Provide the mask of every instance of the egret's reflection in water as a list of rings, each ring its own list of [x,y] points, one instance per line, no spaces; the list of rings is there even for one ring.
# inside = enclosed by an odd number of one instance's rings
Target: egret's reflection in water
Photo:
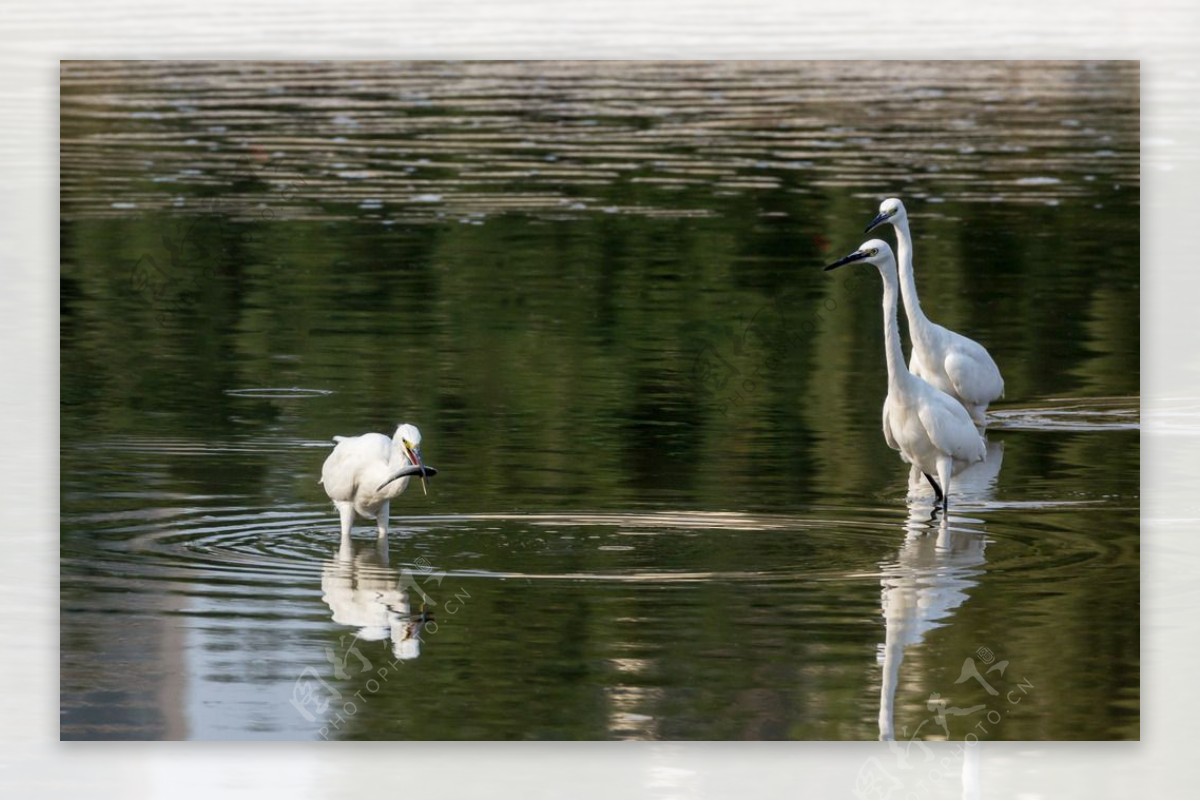
[[[356,639],[367,641],[381,641],[391,639],[393,655],[400,660],[416,659],[420,654],[421,645],[420,632],[429,617],[418,596],[419,609],[414,613],[408,589],[404,586],[400,572],[390,567],[387,538],[355,546],[350,537],[343,537],[335,558],[325,563],[322,572],[322,598],[332,612],[332,619],[337,623],[358,628]]]
[[[1004,444],[1002,441],[988,441],[985,459],[969,466],[953,477],[951,484],[951,508],[960,503],[968,507],[987,503],[994,498],[996,484],[1002,464]],[[910,521],[915,506],[932,508],[934,493],[932,487],[918,468],[912,465],[909,475],[909,501]]]
[[[910,495],[904,542],[895,561],[881,565],[882,607],[887,632],[881,652],[883,672],[879,712],[879,736],[881,740],[895,740],[895,695],[905,649],[922,642],[930,630],[947,624],[947,618],[968,599],[968,591],[978,583],[977,578],[984,570],[986,539],[982,521],[959,517],[949,518],[935,512],[932,490],[915,467],[910,475]],[[960,507],[986,502],[993,491],[1003,458],[1003,443],[991,442],[984,461],[970,467],[957,476],[952,486],[954,503]]]

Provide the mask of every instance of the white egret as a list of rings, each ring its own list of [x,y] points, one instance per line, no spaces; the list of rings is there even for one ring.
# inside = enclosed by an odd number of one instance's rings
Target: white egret
[[[888,198],[881,203],[878,214],[864,230],[869,232],[885,222],[890,223],[896,232],[902,293],[912,347],[909,369],[932,385],[955,398],[967,409],[977,426],[984,427],[986,409],[990,403],[1003,396],[1004,382],[996,363],[986,349],[977,342],[930,321],[921,308],[914,280],[911,236],[905,207],[898,198]]]
[[[864,262],[876,266],[883,281],[883,301],[885,348],[888,378],[888,392],[883,406],[882,429],[888,445],[899,452],[905,461],[919,468],[933,487],[937,501],[947,512],[951,476],[968,465],[985,458],[986,444],[964,407],[952,397],[911,372],[904,363],[897,318],[897,306],[899,290],[896,263],[891,248],[883,240],[873,239],[862,244],[858,250],[826,267],[826,272],[850,263]]]
[[[377,521],[378,536],[386,539],[391,500],[406,489],[410,476],[420,475],[424,490],[426,477],[435,475],[437,471],[423,464],[420,451],[421,433],[414,425],[400,424],[392,438],[376,432],[354,437],[335,436],[336,447],[324,462],[320,482],[339,511],[343,541],[349,538],[355,513]]]

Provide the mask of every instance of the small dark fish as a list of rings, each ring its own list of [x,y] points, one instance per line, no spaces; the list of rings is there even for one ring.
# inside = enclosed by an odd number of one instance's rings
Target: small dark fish
[[[426,478],[431,478],[439,472],[436,468],[426,465],[419,466],[415,465],[408,465],[389,478],[380,488],[392,482],[402,478],[417,475],[421,477],[423,488],[424,488]]]

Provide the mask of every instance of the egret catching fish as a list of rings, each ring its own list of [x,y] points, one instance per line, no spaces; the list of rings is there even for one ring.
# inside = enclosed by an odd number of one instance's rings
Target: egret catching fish
[[[378,536],[386,539],[391,500],[406,489],[411,476],[420,476],[423,490],[427,492],[426,478],[437,474],[436,469],[423,464],[420,447],[422,439],[420,431],[413,424],[400,424],[392,438],[376,432],[354,437],[335,436],[336,447],[324,462],[320,482],[339,511],[343,540],[349,537],[355,514],[377,521]]]
[[[951,476],[969,464],[983,460],[986,454],[986,444],[964,407],[952,397],[913,373],[904,364],[897,317],[899,284],[895,259],[890,247],[883,240],[873,239],[862,244],[858,250],[825,267],[826,271],[854,263],[866,263],[877,267],[883,281],[883,301],[885,348],[888,378],[888,392],[883,406],[882,429],[888,445],[899,452],[904,460],[920,469],[933,488],[937,502],[947,511]]]
[[[888,198],[881,203],[878,215],[866,226],[865,233],[886,222],[890,223],[896,232],[903,300],[912,344],[912,352],[909,369],[938,389],[952,396],[964,406],[977,426],[984,427],[986,409],[990,403],[1003,396],[1004,382],[996,363],[986,349],[978,343],[929,320],[921,308],[914,280],[911,236],[905,207],[898,198]]]

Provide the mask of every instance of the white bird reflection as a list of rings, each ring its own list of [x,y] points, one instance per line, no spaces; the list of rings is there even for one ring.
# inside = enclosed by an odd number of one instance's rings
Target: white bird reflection
[[[882,565],[882,609],[886,631],[879,658],[882,665],[882,677],[878,724],[881,740],[895,740],[894,706],[901,666],[906,648],[922,642],[930,630],[945,625],[953,612],[967,600],[969,590],[977,584],[985,562],[985,533],[978,521],[949,520],[945,515],[938,518],[933,493],[918,470],[910,476],[910,497],[905,539],[895,562]],[[985,503],[992,496],[1003,456],[1003,443],[989,443],[986,459],[964,470],[957,478],[956,490],[961,504]],[[944,721],[947,710],[939,707],[936,719]]]
[[[426,618],[424,610],[413,613],[409,591],[402,585],[400,572],[389,567],[388,544],[386,537],[360,545],[356,551],[350,537],[343,537],[336,558],[326,561],[322,573],[322,599],[330,608],[334,622],[359,628],[355,638],[365,641],[381,641],[391,639],[393,655],[400,660],[416,659],[420,654],[421,643],[420,634]]]

